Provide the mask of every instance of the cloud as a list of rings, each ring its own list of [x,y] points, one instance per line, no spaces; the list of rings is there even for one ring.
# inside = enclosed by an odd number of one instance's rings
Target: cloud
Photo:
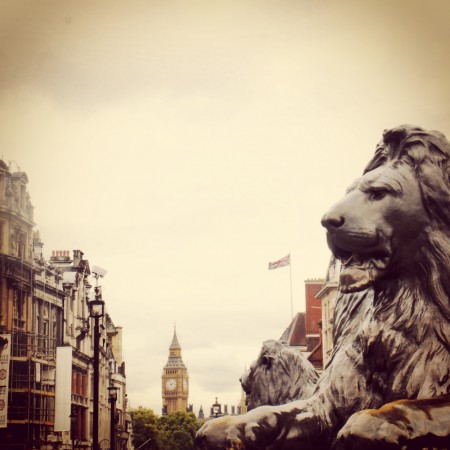
[[[216,398],[234,405],[240,396],[238,377],[257,355],[263,339],[279,338],[291,319],[290,271],[267,271],[267,263],[291,252],[294,311],[303,310],[305,278],[324,276],[329,255],[319,218],[362,171],[384,129],[408,122],[450,133],[449,45],[448,1],[435,1],[432,8],[415,1],[357,3],[349,0],[337,4],[323,1],[227,2],[94,1],[89,3],[44,1],[4,1],[0,6],[0,144],[5,161],[14,160],[26,173],[46,256],[54,249],[82,249],[90,262],[109,270],[103,282],[108,311],[116,324],[123,326],[128,392],[132,406],[148,406],[161,411],[161,377],[176,320],[184,360],[190,370],[191,403],[208,407]]]

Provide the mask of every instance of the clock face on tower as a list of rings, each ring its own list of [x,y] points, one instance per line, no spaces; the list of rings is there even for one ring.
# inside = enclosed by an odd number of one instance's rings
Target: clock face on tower
[[[167,390],[172,391],[176,388],[176,384],[177,384],[175,379],[170,378],[170,379],[167,380],[165,384]]]

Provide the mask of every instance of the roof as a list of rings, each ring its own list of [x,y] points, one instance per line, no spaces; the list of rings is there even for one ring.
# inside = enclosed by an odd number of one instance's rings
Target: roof
[[[178,341],[177,335],[176,332],[176,327],[174,330],[174,333],[171,345],[170,344],[170,349],[181,349],[181,347]]]
[[[301,312],[302,313],[297,313],[286,330],[284,332],[280,339],[285,341],[291,346],[306,346],[307,344],[306,336],[305,313]]]
[[[174,328],[174,333],[173,337],[172,342],[169,348],[170,352],[168,360],[164,368],[186,368],[181,356],[181,347],[178,341],[176,332],[176,328]]]
[[[186,366],[183,361],[181,356],[169,356],[168,360],[164,368],[186,368]]]
[[[322,341],[320,341],[318,345],[314,348],[308,356],[307,358],[313,365],[317,370],[317,368],[322,369],[323,367],[323,360],[322,345]]]

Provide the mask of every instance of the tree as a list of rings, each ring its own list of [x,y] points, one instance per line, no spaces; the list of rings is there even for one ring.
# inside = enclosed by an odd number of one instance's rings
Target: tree
[[[191,435],[193,439],[199,427],[199,425],[196,417],[193,412],[188,413],[184,412],[176,412],[160,417],[159,420],[160,428],[173,432],[180,430],[184,431]]]
[[[195,435],[200,426],[199,422],[193,413],[177,412],[166,415],[158,418],[151,409],[140,408],[131,412],[131,416],[133,425],[133,444],[136,449],[142,446],[139,450],[192,450]]]
[[[192,450],[194,438],[199,426],[197,419],[193,413],[175,412],[161,417],[159,420],[159,425],[164,446],[160,450]]]
[[[194,441],[192,436],[187,432],[183,430],[176,430],[178,431],[174,431],[172,436],[172,440],[177,450],[192,450]]]
[[[133,444],[135,449],[146,450],[159,450],[159,444],[158,446],[159,439],[158,418],[151,409],[140,408],[130,412],[133,426]]]

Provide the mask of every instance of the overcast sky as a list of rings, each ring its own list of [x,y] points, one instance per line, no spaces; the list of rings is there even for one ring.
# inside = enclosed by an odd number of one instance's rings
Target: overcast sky
[[[333,1],[329,0],[104,1],[2,0],[0,7],[0,157],[28,174],[30,194],[47,259],[53,250],[82,250],[89,262],[109,271],[103,281],[105,302],[115,324],[123,326],[128,392],[132,408],[141,405],[161,412],[161,378],[175,324],[190,378],[190,399],[196,413],[201,404],[207,413],[216,396],[222,403],[237,404],[240,397],[239,376],[257,355],[263,339],[279,338],[291,320],[289,267],[268,272],[268,263],[291,253],[294,312],[304,309],[304,279],[325,277],[329,255],[319,218],[344,193],[347,185],[362,172],[384,130],[407,122],[450,134],[450,3],[446,0]]]

